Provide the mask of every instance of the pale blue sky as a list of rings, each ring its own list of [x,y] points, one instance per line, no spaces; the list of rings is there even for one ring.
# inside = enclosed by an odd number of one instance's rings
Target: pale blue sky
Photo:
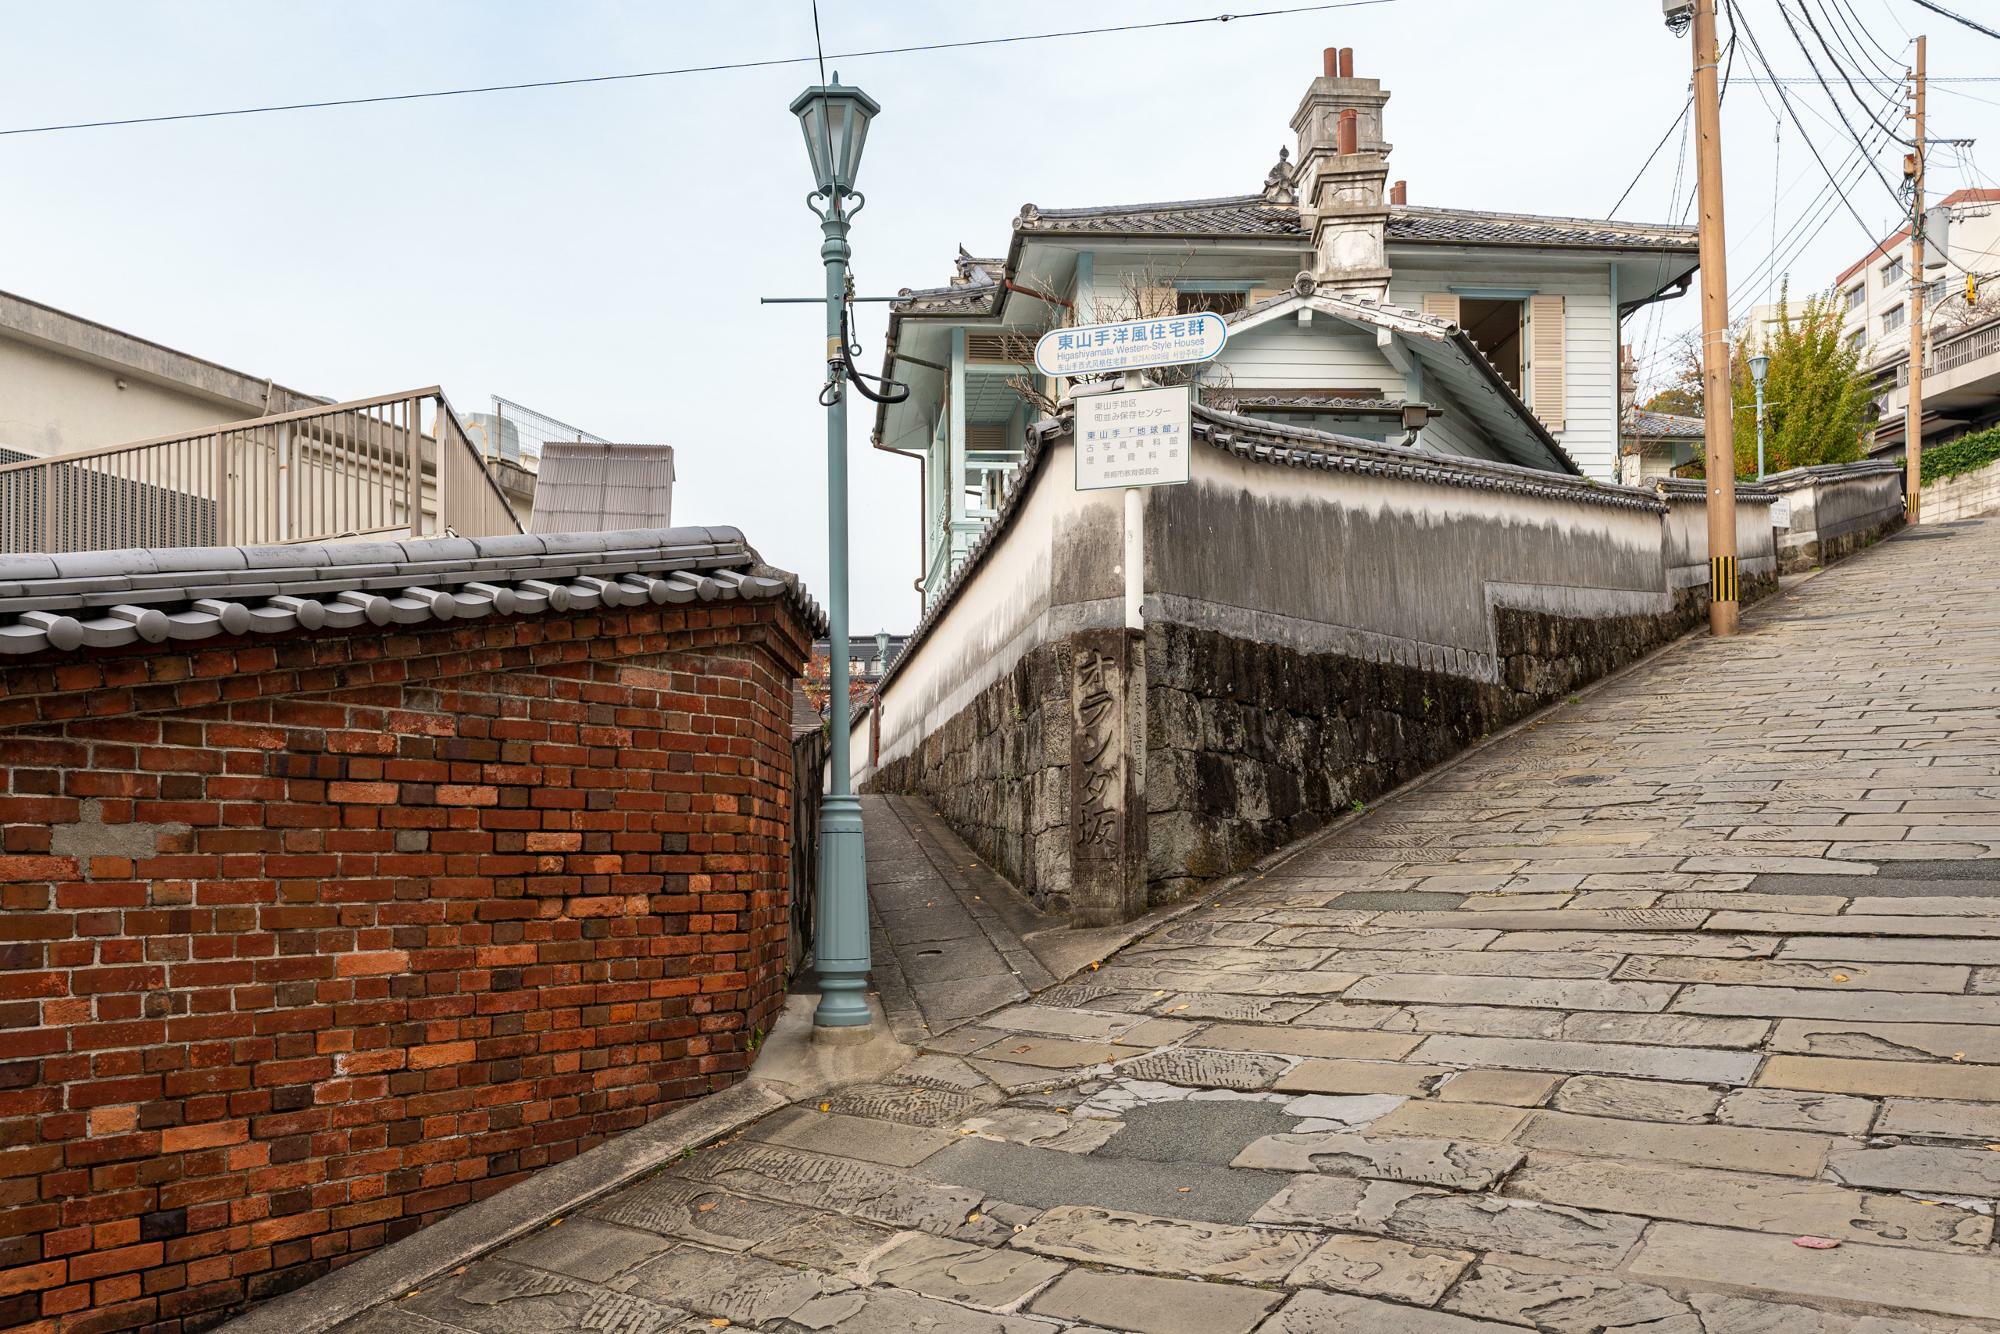
[[[440,382],[463,412],[497,392],[616,439],[669,441],[679,450],[678,520],[740,525],[765,554],[825,592],[824,448],[817,307],[760,308],[757,297],[818,292],[817,223],[802,205],[809,174],[789,99],[812,80],[809,65],[479,97],[0,139],[0,287],[309,391],[351,397]],[[1373,7],[1141,33],[837,62],[883,104],[861,174],[869,203],[854,232],[861,292],[944,282],[956,244],[1000,254],[1023,201],[1053,207],[1236,193],[1259,187],[1324,45],[1354,46],[1358,73],[1386,81],[1393,176],[1409,179],[1412,203],[1602,216],[1685,97],[1689,49],[1663,29],[1656,0],[1396,0]],[[508,0],[111,0],[48,6],[15,0],[0,50],[0,127],[811,54],[807,0],[519,3]],[[1223,12],[1225,0],[822,1],[829,52]],[[870,415],[857,403],[853,423],[855,630],[907,629],[916,614],[916,465],[866,447]],[[1755,89],[1739,87],[1726,104],[1733,277],[1746,274],[1769,245],[1773,111]],[[1886,47],[1927,28],[1933,75],[1990,72],[2000,47],[1900,0],[1849,0]],[[1935,134],[2000,133],[2000,83],[1932,97]],[[1795,287],[1818,286],[1868,246],[1860,227],[1842,212],[1793,266]],[[1789,124],[1781,143],[1781,234],[1822,182]],[[1129,140],[1096,127],[1141,89],[1171,90],[1173,121]],[[1803,75],[1804,63],[1769,0],[1741,0],[1775,66]],[[1619,213],[1652,221],[1666,213],[1677,138]],[[1892,226],[1890,201],[1873,182],[1853,196],[1865,219]],[[866,368],[879,369],[881,307],[863,314]],[[1966,181],[1943,153],[1932,160],[1934,192]],[[1658,323],[1663,334],[1686,325],[1693,303],[1679,302]],[[1841,155],[1832,132],[1805,112],[1831,162]],[[1819,90],[1794,89],[1831,120]]]

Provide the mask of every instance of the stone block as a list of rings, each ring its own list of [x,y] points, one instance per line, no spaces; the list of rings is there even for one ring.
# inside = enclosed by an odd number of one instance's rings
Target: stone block
[[[1373,1233],[1419,1244],[1477,1251],[1500,1251],[1599,1269],[1613,1269],[1630,1252],[1646,1226],[1643,1219],[1395,1183],[1322,1176],[1297,1176],[1252,1217],[1254,1221]]]
[[[1984,1256],[1913,1252],[1905,1248],[1847,1245],[1831,1250],[1810,1251],[1794,1246],[1789,1238],[1663,1222],[1652,1229],[1628,1268],[1634,1277],[1727,1286],[1821,1302],[1849,1302],[1958,1316],[1987,1317],[2000,1308],[2000,1267]]]
[[[1582,981],[1527,977],[1471,977],[1394,973],[1370,975],[1342,994],[1344,998],[1366,1001],[1417,1002],[1574,1010],[1651,1012],[1665,1009],[1676,989],[1671,986],[1628,982]]]
[[[2000,1067],[1779,1055],[1771,1057],[1756,1082],[1758,1086],[1881,1097],[1901,1096],[1963,1101],[2000,1102]]]
[[[871,1272],[877,1282],[985,1310],[1012,1308],[1055,1278],[1064,1266],[1006,1249],[991,1248],[910,1232],[872,1263]]]
[[[1877,1133],[1994,1142],[2000,1142],[2000,1105],[1891,1098],[1883,1103],[1880,1120],[1876,1127]]]
[[[1756,1071],[1760,1058],[1756,1053],[1696,1048],[1631,1046],[1602,1043],[1441,1035],[1428,1038],[1415,1054],[1421,1059],[1459,1065],[1632,1075],[1655,1079],[1702,1083],[1747,1084]]]
[[[1559,1077],[1542,1073],[1502,1070],[1468,1070],[1452,1076],[1440,1088],[1438,1097],[1446,1102],[1466,1102],[1531,1107],[1543,1102],[1559,1081]]]
[[[1705,1121],[1716,1109],[1723,1095],[1706,1086],[1667,1083],[1610,1076],[1583,1075],[1566,1080],[1556,1094],[1553,1105],[1559,1110],[1588,1116],[1615,1117],[1651,1121],[1692,1123]]]
[[[1414,1065],[1342,1059],[1307,1059],[1281,1076],[1270,1086],[1280,1091],[1310,1093],[1425,1095],[1436,1080],[1448,1072],[1447,1067],[1434,1065]]]
[[[1356,1294],[1308,1290],[1299,1292],[1265,1324],[1259,1327],[1258,1334],[1320,1334],[1331,1331],[1365,1331],[1369,1334],[1486,1334],[1507,1328],[1485,1321],[1377,1300]]]
[[[2000,1197],[2000,1153],[1986,1148],[1958,1148],[1922,1145],[1902,1145],[1834,1150],[1827,1159],[1827,1176],[1846,1184],[1885,1190],[1990,1198]]]
[[[1010,1241],[1013,1247],[1090,1264],[1250,1283],[1279,1283],[1313,1249],[1314,1238],[1292,1230],[1184,1220],[1082,1206],[1065,1206],[1048,1210]]]
[[[1535,1272],[1484,1262],[1443,1303],[1448,1309],[1470,1316],[1567,1334],[1593,1334],[1597,1331],[1643,1329],[1668,1334],[1702,1334],[1702,1328],[1690,1305],[1661,1288],[1592,1274],[1552,1274]]]
[[[1423,1305],[1435,1304],[1475,1259],[1470,1252],[1420,1247],[1388,1239],[1362,1236],[1337,1236],[1324,1241],[1285,1280],[1291,1286],[1326,1289]]]
[[[1311,1057],[1394,1060],[1406,1055],[1418,1045],[1420,1038],[1372,1031],[1299,1029],[1290,1027],[1251,1025],[1217,1025],[1204,1030],[1189,1042],[1190,1047]]]
[[[1246,1052],[1214,1051],[1182,1047],[1154,1052],[1123,1063],[1118,1068],[1119,1077],[1209,1088],[1248,1090],[1269,1088],[1295,1065],[1292,1059],[1281,1056]]]
[[[1857,1242],[1934,1249],[1976,1250],[1986,1245],[1993,1234],[1992,1219],[1949,1205],[1927,1205],[1895,1195],[1871,1194],[1824,1182],[1627,1160],[1551,1159],[1537,1155],[1507,1183],[1510,1195],[1588,1209],[1789,1235],[1816,1235]]]
[[[1843,1135],[1859,1135],[1865,1133],[1876,1116],[1877,1104],[1867,1099],[1831,1094],[1805,1093],[1773,1089],[1752,1088],[1733,1091],[1721,1102],[1717,1117],[1723,1124],[1806,1130]]]
[[[1069,1272],[1031,1303],[1033,1313],[1094,1322],[1140,1334],[1249,1334],[1278,1303],[1281,1295],[1254,1288],[1117,1273],[1102,1273],[1079,1269]]]
[[[1519,1144],[1574,1155],[1618,1159],[1633,1162],[1663,1161],[1734,1170],[1807,1177],[1818,1175],[1831,1141],[1824,1137],[1780,1131],[1708,1125],[1678,1125],[1620,1120],[1547,1111],[1534,1113],[1515,1139]]]
[[[910,1167],[954,1141],[950,1133],[839,1113],[821,1113],[811,1107],[795,1107],[765,1119],[744,1132],[746,1138],[834,1156],[903,1167]]]
[[[1524,1159],[1521,1151],[1445,1140],[1393,1136],[1379,1139],[1341,1132],[1311,1132],[1268,1135],[1249,1144],[1233,1161],[1231,1166],[1287,1172],[1304,1172],[1431,1184],[1466,1190],[1489,1189]]]
[[[1527,1119],[1528,1111],[1521,1107],[1438,1100],[1408,1100],[1370,1126],[1372,1133],[1384,1135],[1408,1135],[1491,1143],[1505,1141]],[[1455,1079],[1444,1085],[1448,1091]]]

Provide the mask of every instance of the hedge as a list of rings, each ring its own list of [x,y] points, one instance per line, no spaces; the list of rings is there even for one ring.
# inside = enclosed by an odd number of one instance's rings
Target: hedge
[[[1925,447],[1922,452],[1921,467],[1922,480],[1926,483],[1956,476],[1977,469],[2000,458],[2000,426],[1961,437],[1940,445]]]

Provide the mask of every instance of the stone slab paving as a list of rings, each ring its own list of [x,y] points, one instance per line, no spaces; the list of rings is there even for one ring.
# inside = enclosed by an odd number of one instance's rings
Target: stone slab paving
[[[1428,782],[1066,980],[1041,979],[983,900],[992,887],[913,802],[871,810],[884,916],[931,1027],[923,1055],[890,1076],[781,1113],[344,1327],[351,1334],[564,1330],[1028,1334],[1458,1334],[1494,1330],[1671,1334],[1911,1334],[2000,1328],[2000,717],[2000,522],[1939,527],[1940,537],[1885,543],[1754,610],[1737,640],[1692,639],[1439,773]]]

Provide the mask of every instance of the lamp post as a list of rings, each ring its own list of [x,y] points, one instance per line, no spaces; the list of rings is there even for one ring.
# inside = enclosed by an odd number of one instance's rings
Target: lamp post
[[[1765,474],[1765,384],[1770,359],[1767,355],[1760,353],[1749,357],[1748,362],[1755,390],[1756,410],[1757,476],[1760,481]]]
[[[801,122],[817,185],[806,201],[822,223],[828,375],[821,397],[828,410],[829,594],[830,784],[821,804],[816,962],[822,993],[814,1014],[816,1041],[859,1042],[869,1035],[871,1015],[864,992],[871,964],[864,837],[860,806],[849,785],[850,706],[849,702],[847,428],[845,402],[847,268],[849,219],[866,201],[853,187],[869,123],[881,108],[858,88],[839,85],[837,72],[831,83],[806,89],[789,106]]]

